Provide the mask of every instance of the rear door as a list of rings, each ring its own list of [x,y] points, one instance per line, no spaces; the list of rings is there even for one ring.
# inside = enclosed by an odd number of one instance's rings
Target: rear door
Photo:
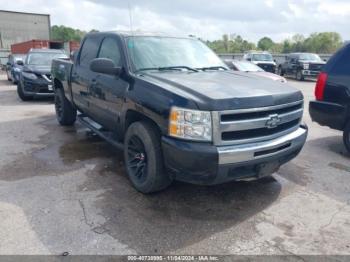
[[[104,126],[111,130],[116,130],[121,111],[126,90],[130,84],[120,76],[101,74],[97,74],[93,87],[90,88],[91,104],[95,105],[98,112],[98,116]],[[102,41],[97,58],[107,58],[112,60],[116,67],[124,67],[125,64],[121,48],[120,39],[116,36],[109,35],[105,37]]]
[[[100,43],[100,37],[92,35],[85,38],[79,53],[72,70],[71,74],[72,94],[74,102],[78,107],[80,111],[87,114],[92,117],[91,113],[89,109],[88,93],[88,89],[91,84],[92,79],[95,78],[96,73],[92,72],[89,67],[91,60],[97,57],[98,50]]]

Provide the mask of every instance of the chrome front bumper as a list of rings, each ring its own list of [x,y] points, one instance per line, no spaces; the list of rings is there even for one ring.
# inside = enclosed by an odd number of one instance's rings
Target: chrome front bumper
[[[238,145],[217,147],[218,155],[219,159],[219,165],[232,164],[239,163],[261,159],[275,156],[279,154],[291,152],[295,151],[302,148],[306,140],[308,132],[306,128],[300,127],[298,129],[288,134],[272,140],[260,142],[245,144]]]

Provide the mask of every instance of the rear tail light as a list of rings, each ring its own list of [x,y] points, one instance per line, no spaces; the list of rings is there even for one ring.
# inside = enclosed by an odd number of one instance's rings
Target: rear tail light
[[[324,96],[324,91],[326,84],[328,76],[327,73],[323,72],[321,72],[318,77],[315,89],[315,94],[316,100],[323,100]]]

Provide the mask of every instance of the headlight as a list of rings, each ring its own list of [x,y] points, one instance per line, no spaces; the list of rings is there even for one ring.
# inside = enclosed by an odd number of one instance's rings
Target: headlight
[[[212,130],[211,113],[207,111],[202,111],[185,109],[176,107],[172,107],[170,112],[169,133],[170,136],[189,140],[204,141],[212,141]]]
[[[26,72],[22,72],[23,77],[34,80],[38,78],[37,77],[35,74]]]
[[[19,68],[15,67],[14,70],[16,72],[20,72],[22,70]]]
[[[310,69],[309,68],[309,64],[303,64],[303,68],[306,70]]]

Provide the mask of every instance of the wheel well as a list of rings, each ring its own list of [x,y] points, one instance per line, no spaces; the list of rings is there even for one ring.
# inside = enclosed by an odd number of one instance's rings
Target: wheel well
[[[132,110],[128,110],[126,114],[125,123],[125,130],[123,131],[127,132],[126,131],[130,125],[136,122],[143,121],[150,123],[151,125],[155,127],[159,134],[161,134],[161,130],[157,123],[150,118],[136,111]]]

